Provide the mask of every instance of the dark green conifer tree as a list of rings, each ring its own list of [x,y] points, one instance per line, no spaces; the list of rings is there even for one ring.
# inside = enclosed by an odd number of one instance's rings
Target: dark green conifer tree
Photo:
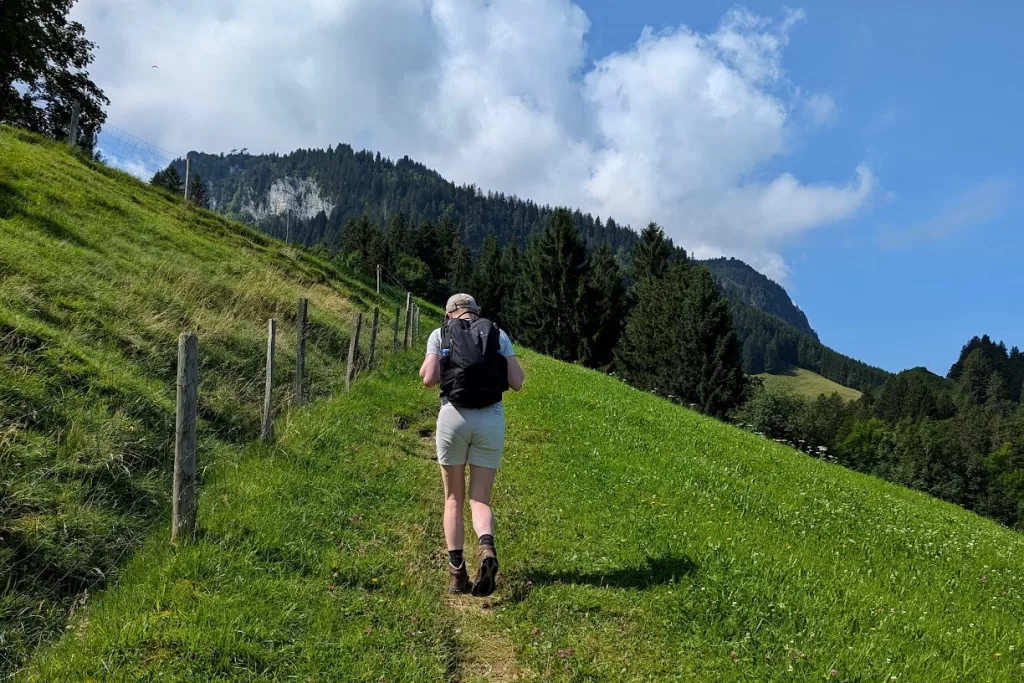
[[[673,255],[673,246],[661,227],[652,222],[641,232],[640,238],[633,250],[633,277],[636,282],[646,278],[660,278],[665,275]]]
[[[616,371],[629,383],[638,388],[678,397],[682,394],[684,372],[680,350],[685,340],[682,317],[687,281],[684,264],[676,264],[662,277],[640,277],[634,285],[632,292],[632,307],[626,319],[625,328],[615,351]]]
[[[522,254],[516,242],[510,242],[502,252],[501,261],[502,282],[500,292],[503,328],[512,336],[518,335],[520,330],[518,307],[518,295],[522,274]]]
[[[184,191],[184,184],[178,172],[173,166],[169,166],[168,168],[157,172],[150,181],[151,185],[165,189],[177,195],[182,195]]]
[[[445,258],[446,247],[439,239],[439,231],[437,225],[430,221],[424,221],[414,232],[412,237],[413,249],[413,254],[427,265],[434,280],[441,280],[446,277],[447,265]]]
[[[588,357],[582,359],[590,367],[607,368],[612,364],[615,348],[621,335],[626,311],[626,291],[623,281],[623,275],[607,242],[601,246],[591,257],[590,286],[594,299],[593,314],[586,323],[588,337],[590,341]]]
[[[189,194],[188,198],[189,202],[200,208],[209,208],[210,204],[206,187],[202,180],[201,176],[197,173],[193,173],[189,185]]]
[[[403,212],[397,212],[391,222],[386,236],[387,266],[397,265],[398,257],[403,254],[413,255],[412,250],[413,244],[406,216]]]
[[[976,348],[968,354],[962,363],[959,374],[958,391],[958,401],[962,409],[975,405],[983,405],[986,401],[993,368],[987,357],[984,349]]]
[[[721,296],[708,271],[702,267],[692,267],[684,262],[669,263],[665,276],[660,278],[643,277],[635,285],[635,303],[627,320],[625,331],[616,350],[616,367],[628,382],[641,388],[658,391],[684,403],[693,404],[707,414],[722,417],[743,401],[747,385],[743,371],[740,345],[732,326],[728,302]]]
[[[448,285],[452,293],[466,292],[472,283],[473,267],[472,255],[469,248],[456,239],[452,244],[449,251],[450,255]]]
[[[747,384],[742,368],[741,348],[732,324],[729,304],[719,292],[709,271],[705,267],[687,268],[688,284],[683,317],[687,327],[682,350],[688,377],[686,382],[690,397],[704,414],[723,417],[743,400]]]
[[[585,340],[585,322],[590,306],[587,284],[589,269],[584,242],[572,213],[564,209],[557,209],[553,215],[549,226],[531,242],[526,252],[522,278],[517,295],[520,336],[526,345],[561,360],[574,361],[579,360],[581,347]]]
[[[478,304],[482,310],[482,314],[500,326],[504,327],[502,287],[503,283],[502,256],[496,235],[490,235],[485,240],[479,256],[476,262],[468,291],[475,297]]]

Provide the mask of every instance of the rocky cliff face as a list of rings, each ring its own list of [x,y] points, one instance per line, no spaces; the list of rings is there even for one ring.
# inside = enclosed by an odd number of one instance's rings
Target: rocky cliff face
[[[301,219],[312,219],[322,211],[329,216],[335,206],[326,196],[316,181],[309,179],[299,179],[292,176],[275,180],[262,197],[250,197],[242,204],[241,213],[250,215],[256,223],[267,217],[288,214]]]

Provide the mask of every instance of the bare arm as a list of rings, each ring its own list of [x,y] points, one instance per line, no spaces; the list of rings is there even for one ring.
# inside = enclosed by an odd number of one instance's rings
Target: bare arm
[[[508,383],[510,388],[515,391],[520,391],[522,388],[525,374],[516,356],[507,356],[508,374]]]
[[[441,377],[440,366],[439,362],[440,356],[437,354],[427,354],[421,366],[419,373],[424,385],[428,387],[433,387],[439,384]]]

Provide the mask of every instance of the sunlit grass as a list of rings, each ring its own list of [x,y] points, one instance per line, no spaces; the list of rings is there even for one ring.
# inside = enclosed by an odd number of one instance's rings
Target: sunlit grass
[[[811,371],[801,368],[793,368],[785,373],[779,374],[760,374],[755,376],[762,380],[767,388],[777,390],[787,391],[809,400],[813,400],[822,395],[829,396],[834,393],[838,393],[842,398],[848,401],[854,401],[860,398],[862,392],[836,383]]]
[[[290,416],[277,448],[248,447],[237,460],[220,456],[202,499],[203,538],[194,546],[175,551],[158,542],[138,555],[121,585],[84,612],[71,635],[35,663],[34,680],[99,678],[104,661],[124,680],[190,680],[195,676],[228,680],[306,680],[489,680],[496,676],[562,680],[795,680],[1014,681],[1024,672],[1024,584],[1019,572],[1024,538],[952,505],[805,456],[634,390],[599,374],[526,353],[527,388],[507,400],[510,441],[496,491],[497,539],[503,570],[498,592],[488,601],[446,599],[439,487],[431,440],[419,432],[432,426],[437,397],[418,388],[411,353],[383,375],[365,379],[354,393]],[[192,590],[176,598],[169,586]]]
[[[352,315],[377,303],[369,289],[318,260],[208,212],[194,210],[128,176],[82,160],[55,143],[0,126],[0,630],[0,675],[21,661],[34,645],[60,629],[84,590],[107,582],[126,554],[154,524],[162,524],[169,497],[174,425],[174,385],[178,333],[193,329],[200,337],[201,438],[208,441],[243,443],[257,434],[262,399],[267,317],[280,320],[275,402],[280,413],[290,399],[294,363],[297,298],[310,297],[307,378],[314,397],[329,394],[341,383]]]
[[[439,599],[436,580],[443,561],[434,539],[440,531],[436,517],[427,514],[437,482],[434,466],[421,456],[420,428],[429,423],[420,394],[394,395],[393,384],[410,376],[408,358],[398,373],[361,381],[350,399],[294,413],[279,425],[281,445],[222,449],[209,455],[212,469],[200,494],[200,539],[177,548],[167,545],[166,534],[157,533],[120,578],[120,586],[102,595],[71,626],[71,632],[52,651],[39,654],[26,680],[308,680],[443,680],[456,658],[451,618]]]
[[[34,643],[68,625],[62,637],[40,649],[18,678],[31,681],[360,680],[666,680],[1017,681],[1024,677],[1024,537],[953,506],[805,456],[637,391],[609,377],[524,352],[527,388],[506,400],[510,439],[495,494],[502,573],[497,594],[486,601],[446,598],[440,488],[430,435],[438,398],[417,385],[417,353],[391,358],[388,368],[358,381],[351,396],[337,395],[351,312],[373,304],[372,294],[323,263],[204,212],[195,213],[119,174],[102,173],[39,139],[0,129],[0,410],[3,654],[19,661]],[[177,548],[169,546],[166,514],[176,336],[184,327],[199,331],[202,357],[199,536]],[[311,383],[321,402],[301,410],[279,411],[276,445],[251,444],[259,419],[265,318],[280,316],[281,359],[293,353],[294,299],[304,292],[312,298]],[[278,406],[286,406],[292,367],[280,362]]]

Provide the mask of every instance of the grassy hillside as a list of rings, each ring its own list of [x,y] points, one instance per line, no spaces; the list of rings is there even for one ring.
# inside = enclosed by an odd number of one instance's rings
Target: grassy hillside
[[[503,572],[498,592],[486,601],[446,598],[439,476],[431,455],[436,394],[418,387],[418,352],[391,357],[382,371],[360,378],[351,395],[335,395],[352,312],[375,304],[374,295],[326,265],[206,212],[195,212],[131,179],[75,159],[51,143],[0,128],[0,609],[4,674],[23,662],[34,644],[61,630],[14,675],[19,681],[287,681],[662,680],[1016,681],[1024,674],[1024,537],[946,503],[810,458],[628,387],[610,377],[526,353],[527,389],[506,402],[511,435],[495,498]],[[177,548],[167,543],[175,340],[182,328],[199,332],[201,355],[200,534]],[[311,388],[323,401],[279,414],[277,444],[253,444],[260,402],[266,317],[281,319],[280,359],[292,357],[295,299],[305,293],[312,299]],[[277,406],[287,405],[292,363],[279,362]]]
[[[809,370],[801,368],[794,368],[785,374],[760,374],[755,376],[764,381],[766,388],[788,391],[799,396],[812,400],[823,394],[828,395],[838,393],[845,399],[849,401],[857,400],[862,395],[860,391],[840,385]]]
[[[946,503],[807,457],[637,391],[596,373],[526,353],[527,388],[506,402],[511,439],[496,490],[498,545],[504,569],[498,593],[486,601],[446,598],[439,484],[430,435],[437,398],[417,385],[415,354],[408,354],[344,395],[289,416],[279,444],[226,452],[215,460],[201,493],[202,536],[197,542],[175,550],[157,536],[133,560],[118,586],[90,600],[58,644],[40,653],[21,680],[400,680],[404,681],[479,680],[830,680],[855,681],[1014,681],[1024,675],[1024,578],[1020,575],[1024,537]]]
[[[256,434],[260,417],[267,317],[279,320],[276,406],[283,408],[289,399],[294,364],[296,300],[304,294],[312,301],[307,384],[314,395],[328,395],[340,382],[353,312],[373,305],[375,295],[312,258],[211,213],[195,211],[125,175],[79,159],[54,143],[0,126],[0,679],[39,641],[60,628],[86,591],[109,581],[125,553],[138,544],[153,525],[164,528],[170,493],[169,464],[173,456],[174,398],[177,336],[186,329],[200,335],[201,467],[205,472],[219,443],[244,443]]]

